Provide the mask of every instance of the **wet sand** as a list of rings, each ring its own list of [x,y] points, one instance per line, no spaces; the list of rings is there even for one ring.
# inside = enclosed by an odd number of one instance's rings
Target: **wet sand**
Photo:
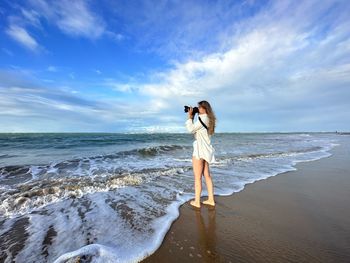
[[[180,207],[180,216],[172,225],[158,250],[141,262],[315,262],[350,262],[350,135],[339,135],[340,145],[331,150],[332,156],[315,161],[296,164],[297,171],[288,172],[249,184],[241,192],[225,197],[216,196],[217,204],[215,208],[203,205],[200,210],[191,207],[188,202]],[[215,174],[213,178],[215,185]]]

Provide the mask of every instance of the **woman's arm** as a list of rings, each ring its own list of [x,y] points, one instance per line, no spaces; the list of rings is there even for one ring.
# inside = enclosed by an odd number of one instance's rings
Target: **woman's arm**
[[[189,132],[194,134],[196,131],[202,128],[204,128],[202,124],[198,121],[194,123],[193,124],[193,120],[194,119],[190,118],[185,122],[186,126],[186,127]]]
[[[188,119],[185,123],[186,127],[189,132],[194,134],[196,131],[203,127],[199,120],[194,125],[193,122],[193,117],[194,119],[193,113],[193,109],[194,108],[190,107],[188,113]]]

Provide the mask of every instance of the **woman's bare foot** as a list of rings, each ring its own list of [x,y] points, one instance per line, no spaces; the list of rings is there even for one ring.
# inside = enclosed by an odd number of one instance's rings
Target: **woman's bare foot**
[[[201,203],[208,205],[215,206],[215,202],[214,201],[206,200]]]
[[[190,201],[190,205],[196,207],[196,208],[200,208],[200,204],[195,202],[195,200],[191,200],[193,201]]]

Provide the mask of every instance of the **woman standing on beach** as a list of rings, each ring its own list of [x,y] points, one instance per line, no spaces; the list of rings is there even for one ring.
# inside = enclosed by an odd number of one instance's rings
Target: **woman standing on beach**
[[[193,109],[191,106],[188,112],[188,119],[185,124],[188,131],[195,135],[195,140],[193,143],[194,152],[193,150],[192,161],[194,174],[195,186],[195,199],[190,202],[190,206],[191,205],[198,208],[200,207],[200,199],[202,188],[202,174],[204,174],[205,180],[207,186],[208,194],[208,199],[202,202],[204,204],[215,206],[215,203],[213,190],[214,188],[212,180],[209,169],[209,164],[215,162],[214,151],[215,151],[211,143],[210,137],[214,134],[216,121],[216,118],[214,113],[209,102],[203,100],[203,101],[198,102],[198,109],[199,111],[198,116],[207,127],[208,131],[199,120],[195,123],[193,123]]]

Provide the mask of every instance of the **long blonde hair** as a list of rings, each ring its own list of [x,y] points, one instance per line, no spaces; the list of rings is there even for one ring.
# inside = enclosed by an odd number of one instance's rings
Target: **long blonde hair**
[[[209,118],[209,122],[208,133],[209,135],[213,135],[215,131],[216,123],[216,117],[209,102],[203,100],[199,102],[197,104],[206,109],[207,114]]]

